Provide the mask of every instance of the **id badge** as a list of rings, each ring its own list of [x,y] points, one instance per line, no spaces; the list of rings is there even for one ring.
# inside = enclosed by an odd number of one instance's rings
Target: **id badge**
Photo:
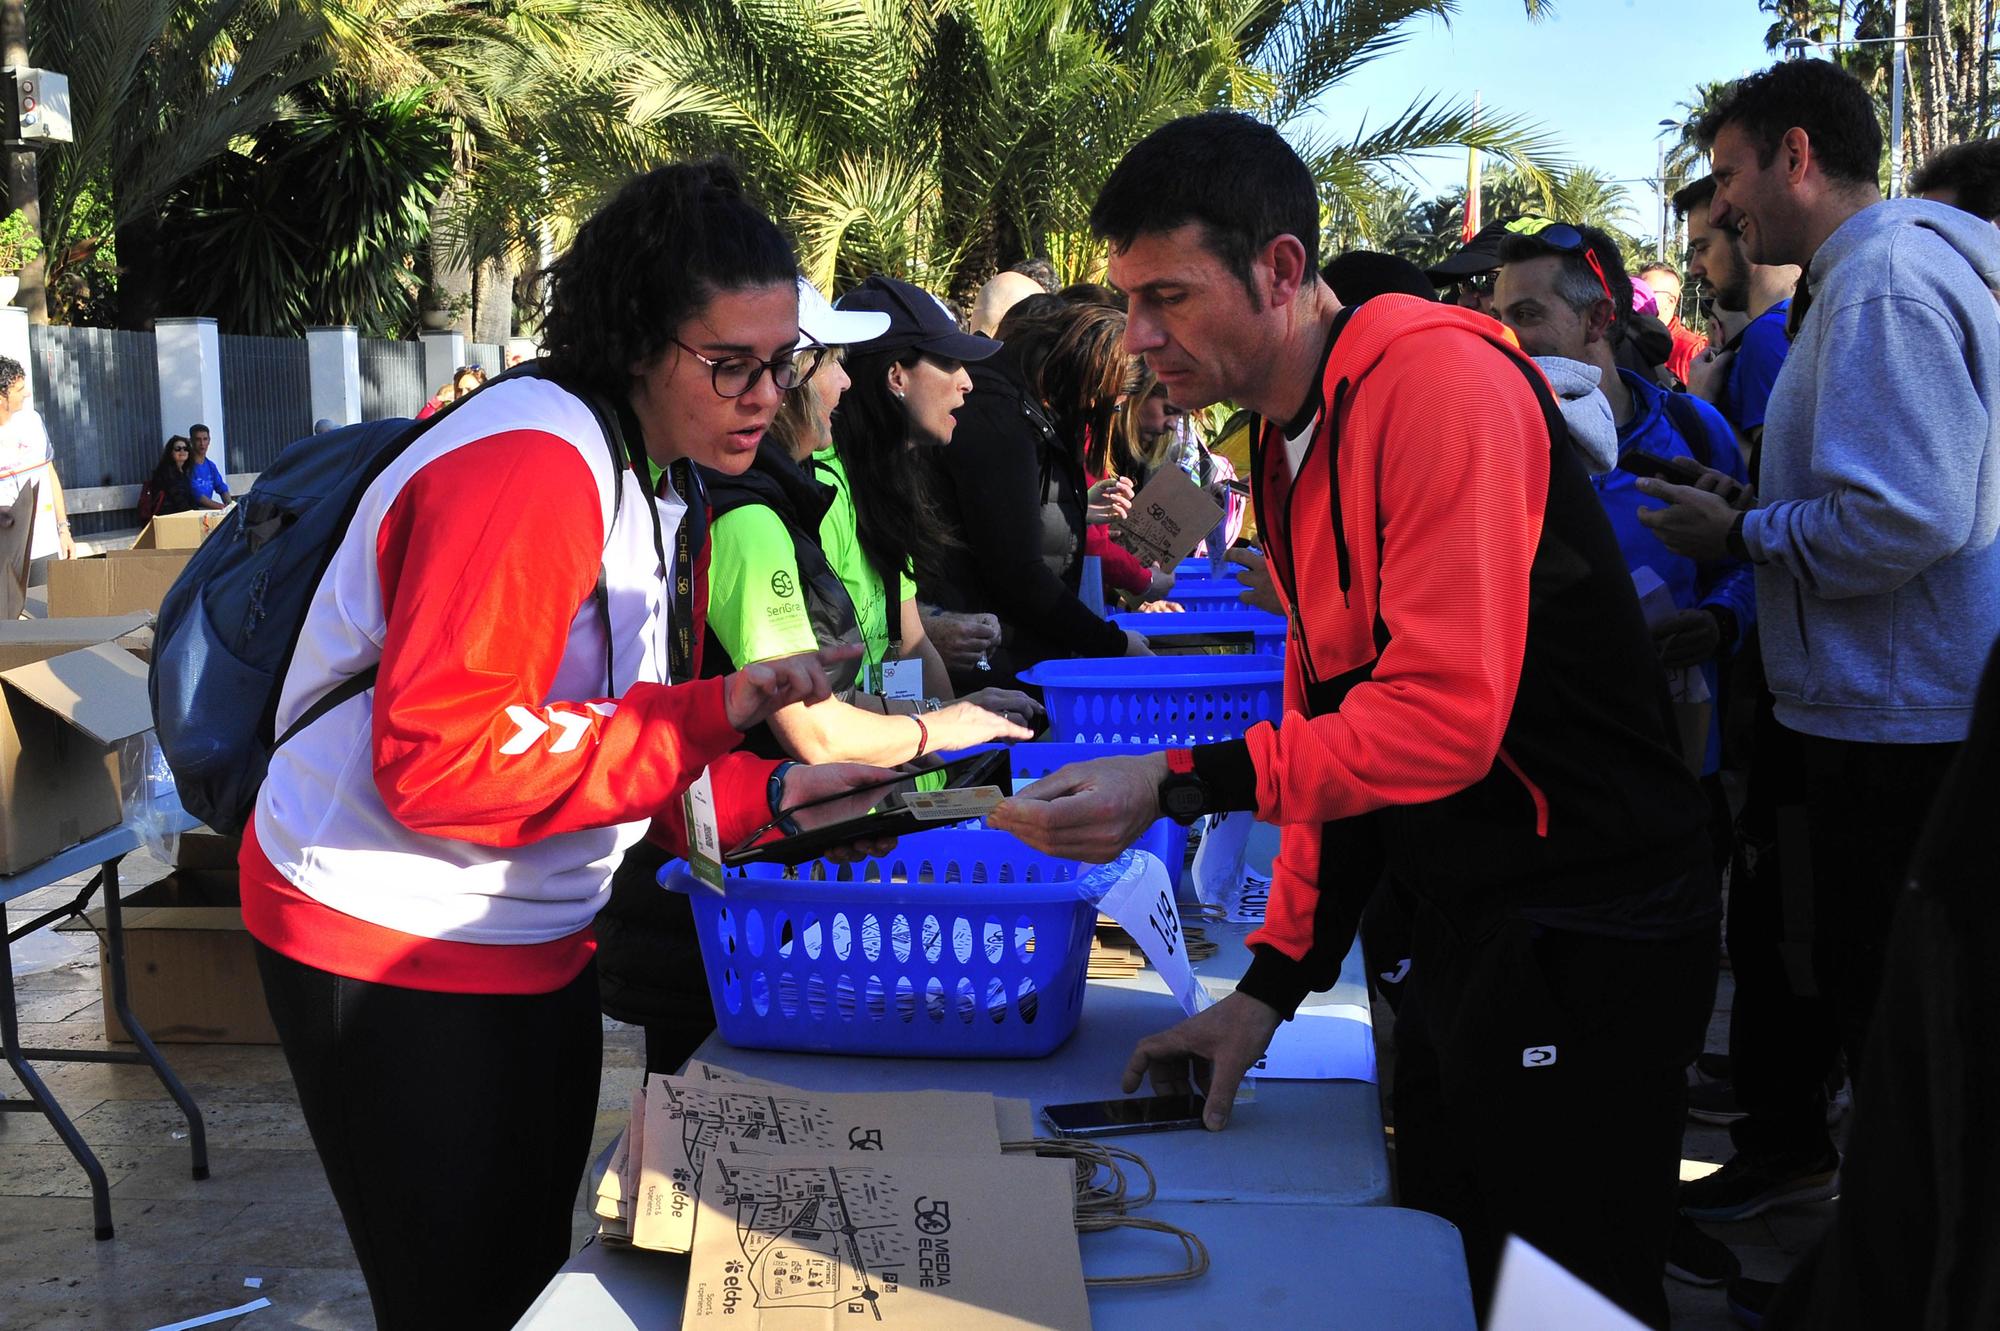
[[[682,795],[684,819],[688,838],[688,863],[696,879],[718,894],[724,892],[719,834],[709,771],[705,769]]]
[[[923,663],[921,659],[892,659],[869,665],[866,671],[867,691],[888,699],[911,701],[921,701],[925,698],[924,687]]]

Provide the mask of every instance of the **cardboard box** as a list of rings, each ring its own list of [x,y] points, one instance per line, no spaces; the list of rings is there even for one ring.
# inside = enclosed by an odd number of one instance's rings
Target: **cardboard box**
[[[274,1044],[279,1042],[266,1005],[251,936],[243,928],[232,839],[191,833],[183,837],[183,859],[189,842],[226,845],[227,868],[184,867],[122,899],[128,990],[135,1015],[155,1042]],[[87,923],[60,927],[99,930],[106,1039],[126,1043],[130,1038],[113,1010],[102,937],[104,910],[90,911]]]
[[[104,641],[78,650],[60,634],[38,646],[16,630],[9,643],[13,656],[30,658],[0,671],[0,873],[15,873],[123,820],[118,743],[153,728],[144,666],[126,652]],[[19,628],[44,627],[50,621],[22,621]]]
[[[132,550],[192,550],[198,548],[229,512],[233,505],[219,510],[194,510],[152,518],[133,543]]]
[[[115,616],[137,611],[156,613],[167,591],[193,556],[190,550],[145,550],[54,561],[49,565],[48,612],[51,618]]]
[[[119,616],[37,620],[0,621],[0,671],[103,643],[111,643],[137,654],[139,649],[151,647],[151,616],[141,611]]]

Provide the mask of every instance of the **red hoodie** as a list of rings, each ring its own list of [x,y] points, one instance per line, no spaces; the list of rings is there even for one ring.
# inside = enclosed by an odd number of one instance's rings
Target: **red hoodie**
[[[1288,1014],[1308,990],[1331,984],[1365,899],[1386,867],[1401,885],[1468,918],[1525,906],[1586,917],[1609,902],[1687,875],[1706,817],[1704,801],[1679,759],[1665,686],[1610,527],[1566,436],[1540,373],[1486,316],[1405,296],[1380,296],[1337,317],[1299,475],[1293,478],[1281,427],[1264,421],[1253,455],[1259,527],[1290,620],[1283,725],[1258,724],[1242,740],[1192,751],[1215,808],[1250,808],[1283,830],[1266,925],[1249,940],[1258,954],[1242,987]],[[1714,918],[1710,899],[1670,902],[1665,913],[1606,927],[1681,930]]]

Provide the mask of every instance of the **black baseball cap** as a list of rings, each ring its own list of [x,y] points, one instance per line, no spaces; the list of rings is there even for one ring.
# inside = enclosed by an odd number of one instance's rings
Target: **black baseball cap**
[[[1502,219],[1490,223],[1477,232],[1472,239],[1447,258],[1424,272],[1436,287],[1451,285],[1461,278],[1473,277],[1494,271],[1501,267],[1500,249],[1509,219]]]
[[[996,340],[961,332],[953,318],[933,296],[912,284],[878,274],[872,276],[836,301],[836,308],[843,311],[873,311],[889,316],[889,328],[876,338],[849,347],[849,353],[860,355],[911,348],[949,360],[972,363],[992,357],[1003,345]]]

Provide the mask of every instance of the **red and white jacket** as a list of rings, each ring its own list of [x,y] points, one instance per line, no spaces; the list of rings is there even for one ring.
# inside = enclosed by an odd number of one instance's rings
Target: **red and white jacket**
[[[422,436],[370,486],[311,603],[280,699],[278,732],[334,684],[380,661],[376,687],[315,721],[275,753],[241,855],[245,925],[261,942],[302,963],[354,978],[447,992],[542,993],[561,987],[583,969],[594,947],[589,930],[617,862],[657,815],[678,832],[678,798],[690,782],[742,739],[726,718],[721,678],[667,685],[670,580],[660,566],[644,492],[629,468],[618,466],[587,404],[548,380],[518,379],[492,384]],[[713,783],[724,834],[763,822],[768,762],[742,755],[717,764]],[[605,636],[593,595],[601,567],[606,580],[615,674],[607,697]],[[669,486],[656,502],[669,554],[685,507]],[[703,548],[692,579],[698,645],[707,575]],[[626,487],[614,521],[613,484]]]

